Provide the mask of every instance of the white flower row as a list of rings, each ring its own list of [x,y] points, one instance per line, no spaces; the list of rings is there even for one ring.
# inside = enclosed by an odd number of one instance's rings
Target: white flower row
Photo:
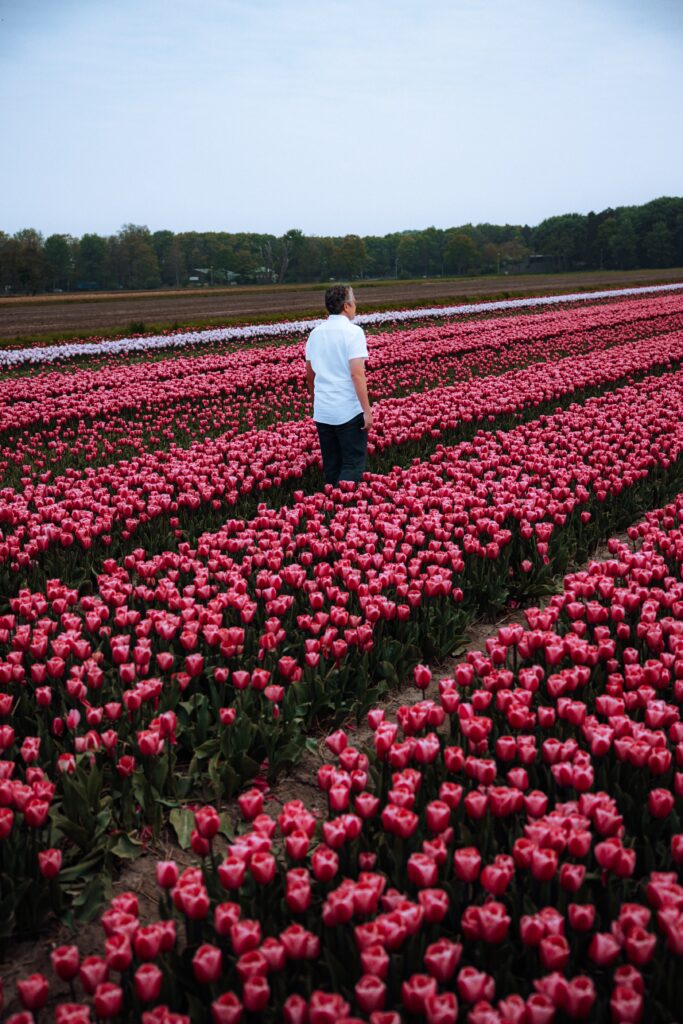
[[[117,354],[132,352],[143,352],[167,348],[181,348],[190,345],[274,337],[307,333],[323,319],[314,319],[237,327],[229,327],[177,333],[169,335],[123,338],[114,340],[88,343],[70,343],[0,351],[0,367],[8,368],[26,363],[35,364],[46,363],[73,358],[84,355]],[[604,298],[632,296],[646,293],[671,291],[683,288],[683,282],[678,283],[530,298],[523,298],[448,306],[359,314],[354,321],[361,326],[464,315],[580,301],[590,301]]]

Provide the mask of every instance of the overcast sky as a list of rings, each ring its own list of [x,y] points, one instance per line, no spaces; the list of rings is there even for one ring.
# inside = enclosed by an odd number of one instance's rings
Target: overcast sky
[[[113,233],[129,221],[152,229],[283,232],[293,226],[309,234],[383,234],[393,230],[483,222],[535,224],[549,215],[641,203],[662,195],[683,195],[683,2],[677,0],[201,0],[0,0],[0,231],[32,226],[45,233]]]

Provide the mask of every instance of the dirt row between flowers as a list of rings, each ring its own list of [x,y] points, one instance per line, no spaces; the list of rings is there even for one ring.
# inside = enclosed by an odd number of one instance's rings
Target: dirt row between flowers
[[[303,313],[322,315],[325,284],[312,285],[252,286],[191,291],[120,293],[98,293],[0,298],[0,339],[28,339],[40,335],[58,334],[79,336],[128,328],[133,322],[148,329],[171,325],[179,326],[212,321],[217,324],[280,318]],[[581,272],[577,273],[500,275],[475,278],[443,278],[405,281],[354,281],[359,310],[368,312],[379,309],[436,304],[460,304],[472,299],[533,296],[574,291],[680,281],[683,277],[682,268],[666,268],[654,270]]]
[[[5,984],[6,1015],[22,1010],[15,988],[16,980],[38,971],[52,976],[49,952],[60,945],[77,944],[82,958],[102,954],[104,934],[98,919],[89,922],[70,925],[57,922],[36,938],[13,942],[10,950],[0,952],[0,976]],[[548,585],[547,594],[514,607],[509,607],[494,618],[474,620],[465,632],[465,639],[451,656],[431,665],[432,679],[427,690],[418,689],[409,678],[404,680],[373,706],[383,709],[388,720],[393,720],[399,707],[428,699],[438,699],[439,680],[450,676],[469,651],[484,650],[487,639],[494,637],[501,626],[524,622],[524,609],[534,606],[544,607],[554,592],[560,591],[565,572]],[[156,880],[156,864],[158,860],[174,860],[181,869],[197,864],[197,857],[190,848],[181,846],[172,828],[167,826],[159,842],[150,846],[136,859],[124,863],[118,876],[114,879],[107,899],[125,892],[134,892],[139,899],[141,925],[149,924],[157,914],[159,891]],[[327,810],[327,799],[316,783],[317,771],[329,758],[325,743],[327,730],[318,728],[311,733],[308,747],[292,770],[267,789],[264,810],[276,813],[287,801],[300,800],[318,819],[323,819]],[[336,725],[346,731],[354,745],[363,751],[371,745],[373,732],[364,716],[361,720],[352,718]],[[586,561],[567,565],[566,574],[586,569],[591,561],[599,561],[609,557],[607,542],[603,541]],[[70,992],[67,983],[51,987],[50,998],[44,1012],[51,1013],[57,1003],[69,998]],[[219,809],[227,811],[236,828],[242,820],[236,799],[232,799]],[[224,852],[228,842],[222,838],[216,852]],[[627,539],[624,531],[611,535],[621,540]]]

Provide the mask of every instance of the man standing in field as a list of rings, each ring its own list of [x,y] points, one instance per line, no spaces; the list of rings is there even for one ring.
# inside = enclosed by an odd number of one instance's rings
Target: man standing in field
[[[365,334],[353,321],[356,314],[356,302],[351,286],[336,285],[326,290],[324,301],[330,317],[312,330],[306,345],[306,367],[307,385],[314,398],[313,416],[318,432],[323,462],[325,482],[335,486],[341,481],[359,482],[366,465],[368,431],[374,422],[368,396],[364,364],[368,355]]]

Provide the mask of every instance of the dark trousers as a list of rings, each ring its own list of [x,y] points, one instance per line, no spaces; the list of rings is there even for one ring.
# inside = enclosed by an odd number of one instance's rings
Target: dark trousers
[[[367,452],[368,431],[364,429],[364,415],[361,413],[348,422],[338,425],[325,424],[316,421],[322,455],[325,483],[336,486],[340,480],[359,482],[365,468]]]

